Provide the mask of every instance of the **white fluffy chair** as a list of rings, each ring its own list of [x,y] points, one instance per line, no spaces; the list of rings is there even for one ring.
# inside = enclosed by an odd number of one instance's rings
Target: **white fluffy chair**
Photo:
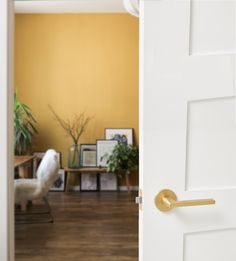
[[[22,212],[26,210],[28,201],[32,201],[34,200],[41,199],[45,200],[50,188],[55,181],[58,177],[59,164],[56,151],[51,149],[47,151],[44,157],[41,162],[36,174],[37,178],[33,179],[19,179],[15,180],[15,203],[20,204]]]

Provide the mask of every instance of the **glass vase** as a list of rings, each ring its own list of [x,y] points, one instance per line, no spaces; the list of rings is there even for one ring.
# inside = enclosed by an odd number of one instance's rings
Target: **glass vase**
[[[79,168],[80,166],[80,148],[78,144],[74,144],[69,148],[68,163],[68,167],[71,168]]]

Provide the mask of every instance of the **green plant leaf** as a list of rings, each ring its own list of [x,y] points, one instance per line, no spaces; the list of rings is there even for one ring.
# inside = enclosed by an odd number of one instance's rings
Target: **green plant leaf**
[[[108,172],[121,173],[127,173],[129,174],[134,170],[138,169],[139,161],[139,152],[138,147],[130,145],[127,145],[123,143],[118,143],[115,147],[112,153],[108,158],[107,160],[108,168]]]
[[[37,128],[36,127],[36,123],[37,123],[31,111],[30,107],[25,104],[18,101],[17,91],[14,95],[14,122],[15,144],[15,154],[17,155],[26,154],[30,149],[31,148],[34,135],[38,134]]]

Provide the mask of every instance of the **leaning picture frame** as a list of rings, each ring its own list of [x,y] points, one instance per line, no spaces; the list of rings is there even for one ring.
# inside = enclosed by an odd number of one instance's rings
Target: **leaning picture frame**
[[[80,178],[80,186],[81,184],[80,190],[83,191],[98,191],[98,174],[92,173],[81,173]]]
[[[115,147],[118,143],[118,141],[116,140],[97,140],[97,167],[107,167],[107,160],[108,158],[111,154]]]
[[[133,145],[133,128],[106,128],[105,131],[105,139],[110,140],[117,140],[118,142],[122,142],[131,145]]]
[[[97,148],[96,144],[81,144],[80,147],[80,166],[83,167],[95,167],[97,166],[96,161],[97,152]]]
[[[65,190],[65,170],[63,169],[59,169],[58,173],[58,177],[50,189],[50,191],[57,192],[64,192]]]
[[[117,174],[113,173],[102,173],[104,174],[100,175],[100,191],[117,191],[118,187],[118,181]]]

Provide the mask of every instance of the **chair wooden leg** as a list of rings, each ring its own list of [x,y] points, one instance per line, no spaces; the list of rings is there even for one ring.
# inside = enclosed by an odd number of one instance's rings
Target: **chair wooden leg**
[[[29,217],[29,219],[23,220],[16,220],[16,224],[27,224],[44,223],[52,223],[54,222],[54,218],[51,212],[51,208],[48,202],[47,197],[44,197],[43,200],[45,204],[47,209],[44,211],[29,212],[25,211],[26,210],[27,202],[22,205],[21,206],[21,212],[17,212],[15,213],[16,217],[18,216]],[[33,219],[37,216],[42,216],[47,215],[50,217],[45,220],[46,219]],[[25,208],[25,210],[24,211],[23,208],[24,206]]]
[[[69,192],[70,180],[70,174],[71,176],[70,172],[67,172],[66,181],[66,192]]]
[[[44,197],[43,199],[48,209],[47,214],[49,214],[49,215],[51,219],[49,222],[50,223],[54,223],[54,218],[51,212],[51,207],[48,201],[47,197]]]

